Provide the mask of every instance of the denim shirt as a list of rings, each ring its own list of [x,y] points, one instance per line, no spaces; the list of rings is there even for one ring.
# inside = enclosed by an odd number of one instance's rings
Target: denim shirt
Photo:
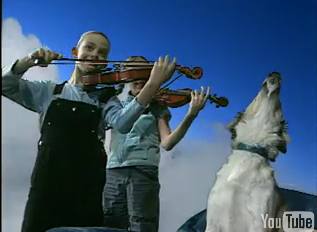
[[[117,96],[112,97],[107,103],[100,102],[98,98],[98,94],[92,92],[90,93],[85,92],[82,85],[66,84],[65,85],[61,93],[57,95],[53,95],[53,93],[56,83],[49,81],[30,81],[22,78],[23,74],[15,74],[12,70],[17,61],[3,68],[2,71],[2,95],[22,106],[34,112],[39,113],[40,117],[40,128],[41,128],[47,110],[52,100],[56,99],[57,97],[73,101],[78,101],[90,104],[95,105],[101,110],[101,116],[99,138],[103,141],[105,134],[105,127],[110,125],[111,127],[115,128],[122,133],[126,133],[130,131],[134,123],[146,108],[138,103],[136,99],[132,101],[124,108]]]
[[[139,165],[158,166],[160,161],[160,138],[158,128],[158,119],[164,117],[171,118],[171,114],[167,107],[159,106],[149,106],[149,112],[142,114],[134,124],[130,132],[126,134],[122,134],[116,128],[112,129],[111,133],[110,154],[108,157],[107,169]],[[122,101],[122,104],[125,108],[134,98],[133,96],[129,95],[126,100]]]

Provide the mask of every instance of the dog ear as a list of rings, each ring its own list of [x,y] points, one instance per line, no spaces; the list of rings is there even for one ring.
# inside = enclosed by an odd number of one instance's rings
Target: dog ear
[[[230,131],[234,130],[234,128],[241,120],[244,114],[244,112],[238,112],[237,116],[233,119],[235,120],[233,120],[227,124],[226,129]]]

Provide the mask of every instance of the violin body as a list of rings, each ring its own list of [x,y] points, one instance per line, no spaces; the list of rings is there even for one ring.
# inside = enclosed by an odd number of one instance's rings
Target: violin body
[[[151,74],[152,68],[147,66],[146,68],[131,69],[124,71],[119,71],[119,70],[111,72],[102,72],[86,75],[84,77],[84,85],[90,85],[103,84],[112,85],[122,83],[127,83],[132,82],[138,80],[148,80]],[[203,73],[202,69],[199,67],[194,67],[192,71],[190,68],[186,67],[177,66],[176,69],[180,74],[192,79],[199,79],[202,77]]]
[[[173,108],[177,108],[183,106],[187,104],[191,101],[191,89],[189,88],[184,88],[182,89],[178,89],[183,93],[187,92],[187,95],[184,94],[180,95],[176,93],[178,92],[164,93],[164,91],[155,96],[154,100],[159,104],[163,105],[167,105],[169,107]]]
[[[126,83],[138,80],[147,80],[149,77],[151,73],[151,69],[138,69],[133,70],[130,70],[121,72],[119,71],[100,73],[98,73],[84,76],[84,85],[92,85],[101,84],[114,85],[122,83]]]

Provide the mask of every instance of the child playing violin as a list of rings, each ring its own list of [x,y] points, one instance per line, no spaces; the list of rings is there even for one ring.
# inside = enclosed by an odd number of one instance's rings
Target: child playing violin
[[[62,54],[57,54],[49,50],[39,49],[28,56],[16,61],[11,65],[2,70],[2,95],[30,110],[36,112],[40,115],[41,136],[38,145],[38,153],[32,175],[30,188],[22,225],[22,232],[43,232],[52,228],[70,226],[76,227],[101,226],[103,218],[102,201],[102,193],[105,181],[105,172],[106,156],[101,138],[104,133],[104,128],[100,131],[100,125],[110,125],[122,134],[128,133],[144,110],[162,83],[171,77],[176,67],[176,58],[171,64],[167,56],[164,61],[161,57],[153,68],[148,82],[133,100],[123,108],[117,97],[112,92],[84,92],[83,87],[83,76],[89,71],[100,68],[99,66],[82,63],[77,63],[70,79],[62,84],[57,84],[50,81],[29,81],[21,77],[30,68],[35,66],[35,59],[45,61],[39,66],[46,67],[52,60],[62,58]],[[102,32],[90,31],[83,34],[76,45],[72,50],[72,54],[75,58],[99,60],[107,58],[110,48],[110,43],[107,37]]]
[[[159,221],[159,197],[160,185],[158,175],[158,169],[160,158],[160,146],[166,150],[171,150],[184,136],[192,123],[200,111],[204,106],[210,91],[209,86],[206,94],[203,86],[200,94],[196,91],[191,93],[191,101],[189,107],[188,113],[178,127],[173,131],[170,130],[169,122],[171,115],[167,107],[151,104],[146,112],[140,116],[133,126],[129,133],[123,134],[114,127],[111,132],[110,154],[108,157],[106,183],[104,193],[104,226],[109,227],[124,229],[130,228],[131,231],[140,232],[157,232]],[[129,84],[131,89],[127,98],[122,103],[124,107],[128,107],[131,102],[143,91],[148,82],[142,81],[135,81]],[[147,60],[143,56],[129,57],[127,61],[143,62]],[[123,65],[123,70],[129,69]]]

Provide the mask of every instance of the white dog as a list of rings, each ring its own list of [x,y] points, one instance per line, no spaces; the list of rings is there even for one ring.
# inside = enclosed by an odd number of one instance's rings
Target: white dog
[[[207,209],[206,228],[206,232],[253,232],[276,231],[282,231],[282,229],[271,230],[267,228],[265,230],[263,219],[282,217],[284,212],[288,210],[287,205],[279,193],[277,185],[274,176],[274,170],[270,165],[269,161],[274,161],[280,152],[286,153],[287,148],[287,144],[290,140],[287,134],[286,127],[286,122],[282,116],[282,110],[279,96],[281,84],[281,78],[280,74],[276,72],[271,72],[263,82],[261,90],[246,110],[242,113],[238,113],[237,117],[227,126],[232,135],[232,153],[229,157],[227,163],[225,163],[217,174],[217,179],[209,195]]]

